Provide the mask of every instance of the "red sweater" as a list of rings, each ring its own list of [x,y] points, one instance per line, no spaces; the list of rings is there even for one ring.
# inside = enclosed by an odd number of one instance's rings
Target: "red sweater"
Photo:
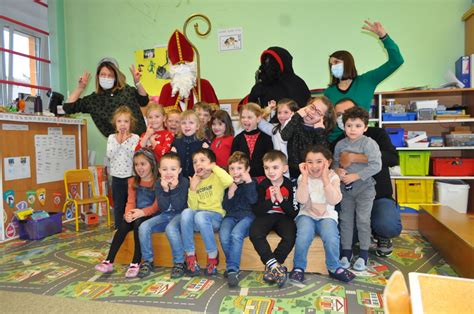
[[[160,160],[163,155],[171,150],[171,145],[174,139],[174,134],[171,132],[167,130],[161,130],[157,131],[152,135],[157,143],[154,149],[154,153],[157,161],[161,161]],[[143,147],[141,145],[141,141],[145,133],[143,133],[140,137],[140,139],[135,149],[136,152],[138,150]],[[147,147],[151,148],[151,144],[149,141]]]
[[[220,167],[226,169],[227,169],[229,156],[230,157],[233,140],[233,136],[229,135],[227,136],[223,136],[215,138],[211,143],[210,147],[213,152],[215,153],[216,157],[216,164]]]

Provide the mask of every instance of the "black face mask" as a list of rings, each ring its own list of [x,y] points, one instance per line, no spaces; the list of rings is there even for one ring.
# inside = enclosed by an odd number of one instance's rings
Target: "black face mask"
[[[274,58],[270,56],[266,56],[256,73],[256,82],[268,85],[271,85],[275,83],[279,80],[281,75],[280,68],[278,62]]]

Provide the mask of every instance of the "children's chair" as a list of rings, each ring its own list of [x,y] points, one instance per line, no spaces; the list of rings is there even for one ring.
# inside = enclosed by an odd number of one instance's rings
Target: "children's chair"
[[[96,195],[96,186],[94,185],[94,181],[92,173],[89,169],[78,169],[74,170],[69,170],[64,173],[64,180],[66,195],[66,199],[63,208],[63,212],[65,212],[68,204],[72,202],[75,207],[75,213],[76,231],[79,231],[79,204],[82,210],[83,205],[98,204],[105,202],[107,210],[107,218],[109,228],[110,226],[110,207],[109,200],[107,196],[102,196]],[[86,191],[90,191],[91,197],[87,198],[83,198],[79,189],[74,195],[70,193],[70,189],[69,188],[71,184],[77,184],[77,188]]]

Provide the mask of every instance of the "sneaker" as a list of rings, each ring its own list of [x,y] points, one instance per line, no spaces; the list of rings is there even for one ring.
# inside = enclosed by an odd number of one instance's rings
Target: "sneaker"
[[[351,268],[350,267],[350,262],[347,257],[342,257],[340,261],[341,267],[345,269]]]
[[[265,269],[263,277],[263,281],[265,281],[267,283],[271,284],[275,283],[275,280],[272,272],[269,267],[265,267]]]
[[[217,254],[216,258],[207,258],[207,263],[206,268],[204,271],[205,275],[209,276],[213,275],[217,273],[217,266],[219,262],[219,259]]]
[[[233,288],[238,286],[239,282],[239,275],[240,275],[238,271],[234,271],[232,270],[227,273],[227,280],[229,288]]]
[[[145,261],[140,267],[137,277],[142,278],[149,276],[152,271],[154,271],[154,266],[153,261],[149,262]]]
[[[289,277],[290,280],[300,282],[302,283],[304,280],[304,272],[302,269],[296,268],[297,269],[293,269],[290,274]]]
[[[363,271],[367,269],[366,263],[364,259],[360,257],[356,260],[356,261],[353,266],[353,269],[357,271]]]
[[[392,240],[388,238],[380,237],[378,237],[376,252],[376,255],[382,257],[390,256],[392,254],[393,248]]]
[[[184,276],[185,271],[186,267],[184,263],[175,263],[171,271],[171,278],[179,278]]]
[[[103,273],[111,273],[113,270],[113,263],[111,263],[108,261],[103,261],[102,263],[98,264],[95,266],[95,270],[96,270]]]
[[[195,276],[199,276],[201,270],[197,262],[196,255],[187,255],[186,258],[186,272],[189,276],[193,277]]]
[[[128,268],[125,274],[125,277],[128,278],[133,278],[137,277],[138,273],[140,269],[140,268],[138,263],[131,263]]]
[[[333,272],[329,271],[328,272],[330,277],[339,280],[343,282],[349,282],[353,280],[356,277],[355,274],[346,269],[340,267]]]
[[[279,288],[283,287],[283,286],[286,282],[288,277],[287,272],[287,268],[282,265],[278,263],[275,263],[277,264],[273,266],[272,271],[273,276],[275,281]]]

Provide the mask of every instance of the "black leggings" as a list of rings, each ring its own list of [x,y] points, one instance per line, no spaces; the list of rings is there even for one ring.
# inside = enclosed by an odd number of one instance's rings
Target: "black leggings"
[[[134,255],[131,263],[140,263],[142,258],[141,253],[139,237],[139,225],[150,217],[142,217],[137,219],[130,223],[127,223],[124,219],[119,226],[115,234],[106,260],[113,262],[117,253],[125,238],[128,233],[133,230],[134,236]]]

